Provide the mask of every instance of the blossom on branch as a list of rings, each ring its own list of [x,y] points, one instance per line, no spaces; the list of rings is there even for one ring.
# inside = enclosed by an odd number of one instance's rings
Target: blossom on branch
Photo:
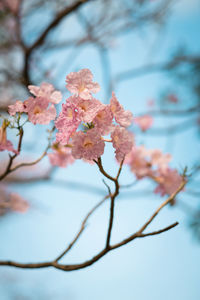
[[[83,69],[77,72],[71,72],[68,76],[67,74],[66,81],[67,85],[66,86],[67,88],[71,93],[81,97],[81,98],[86,100],[92,98],[92,93],[97,93],[100,89],[99,83],[93,82],[93,76],[90,70],[88,69]]]
[[[151,168],[152,166],[150,158],[148,158],[150,153],[149,152],[144,146],[142,146],[136,147],[136,146],[132,148],[131,152],[126,156],[125,163],[129,165],[131,170],[135,175],[138,178],[136,179],[141,179],[147,176],[151,176],[153,175],[153,171]]]
[[[37,97],[44,98],[49,102],[54,104],[58,104],[62,99],[62,95],[60,91],[55,90],[53,85],[45,82],[43,82],[40,86],[40,87],[32,85],[29,85],[28,88],[31,94],[32,94]]]
[[[52,147],[53,153],[49,153],[48,155],[50,162],[53,166],[65,167],[69,164],[71,164],[74,162],[74,158],[72,156],[71,152],[71,148],[63,146],[58,144],[54,144]]]
[[[119,103],[116,97],[114,91],[112,94],[112,97],[110,101],[110,108],[113,115],[115,119],[118,124],[124,127],[126,127],[130,126],[133,120],[133,116],[131,112],[129,111],[124,110],[123,106]]]
[[[90,129],[85,133],[81,131],[75,133],[72,137],[72,156],[76,159],[80,159],[82,158],[88,160],[95,160],[99,158],[104,152],[105,143],[104,142],[101,137],[101,135],[98,130],[97,131],[95,128],[91,129]]]
[[[116,158],[118,162],[122,162],[121,161],[125,156],[125,155],[129,153],[133,147],[133,134],[125,129],[125,128],[118,126],[116,126],[111,134],[112,142],[113,146],[115,149]]]
[[[54,90],[54,86],[48,83],[42,83],[40,87],[36,86],[30,85],[28,87],[30,91],[35,97],[30,97],[25,101],[24,102],[18,101],[13,105],[8,106],[8,111],[11,116],[13,116],[17,113],[27,113],[29,121],[33,123],[34,124],[49,124],[51,120],[55,120],[56,116],[56,110],[54,105],[59,103],[62,99],[62,94],[58,91]]]
[[[154,192],[156,193],[160,193],[162,197],[163,196],[166,194],[170,195],[176,191],[180,185],[183,180],[183,177],[178,173],[176,169],[171,169],[169,168],[164,171],[161,171],[158,177],[155,177],[155,181],[157,181],[159,185],[156,188]]]
[[[106,135],[109,134],[112,128],[113,120],[113,116],[109,105],[102,105],[102,107],[98,112],[95,117],[93,121],[94,126],[100,131],[102,135]]]
[[[8,111],[11,116],[13,116],[17,113],[20,113],[27,112],[26,106],[25,103],[24,103],[21,101],[18,100],[14,103],[16,104],[10,105],[8,107]]]
[[[37,98],[30,97],[26,102],[26,107],[29,121],[33,123],[34,124],[41,124],[46,125],[44,124],[49,124],[52,119],[53,121],[56,117],[56,110],[53,104],[50,105],[50,108],[49,106],[49,102],[44,98],[37,97]]]

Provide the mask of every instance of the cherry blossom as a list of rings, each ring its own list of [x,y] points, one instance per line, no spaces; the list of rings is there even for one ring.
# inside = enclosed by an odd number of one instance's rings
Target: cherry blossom
[[[32,94],[37,97],[44,98],[49,102],[53,103],[54,104],[58,104],[62,99],[62,95],[60,91],[55,90],[53,85],[45,82],[43,82],[40,86],[40,87],[32,85],[29,85],[28,88],[31,94]]]
[[[44,124],[49,124],[50,121],[55,119],[56,117],[56,110],[53,104],[52,103],[49,108],[49,103],[48,103],[45,98],[36,98],[30,97],[26,102],[26,107],[28,114],[28,120],[34,124],[41,124],[46,125]]]
[[[180,185],[183,180],[183,177],[178,173],[176,169],[172,169],[168,168],[163,172],[161,172],[159,177],[155,178],[155,180],[160,184],[156,187],[155,192],[156,193],[160,193],[162,197],[163,196],[166,194],[170,195],[176,191]]]
[[[71,152],[71,148],[63,146],[58,144],[54,144],[52,147],[53,153],[49,153],[48,155],[50,162],[53,166],[65,167],[69,164],[71,164],[74,162],[74,158],[72,156]]]
[[[112,142],[113,146],[116,150],[115,149],[116,159],[120,162],[124,157],[124,156],[130,152],[133,146],[133,137],[132,133],[127,131],[125,128],[118,126],[117,125],[111,134]]]
[[[79,97],[76,103],[77,107],[77,109],[79,109],[81,121],[88,123],[92,122],[92,121],[95,117],[98,112],[103,106],[103,104],[98,100],[93,98],[92,100],[84,100],[80,98]]]
[[[134,119],[134,123],[138,125],[142,131],[145,131],[151,127],[153,122],[153,118],[149,115],[142,115],[144,116],[135,117]]]
[[[80,96],[83,99],[88,100],[86,99],[91,99],[92,97],[91,93],[97,93],[100,89],[99,83],[93,82],[93,76],[90,70],[88,69],[83,69],[77,72],[72,72],[66,77],[66,81],[67,85],[66,86],[69,91],[73,94]]]
[[[152,165],[156,165],[159,169],[163,171],[167,169],[168,167],[168,165],[171,160],[171,155],[169,154],[163,154],[160,150],[156,149],[154,150],[150,150],[151,160]]]
[[[141,179],[147,176],[152,176],[153,174],[153,170],[151,169],[152,165],[150,158],[148,158],[150,153],[149,152],[144,146],[141,146],[137,147],[133,147],[130,153],[126,156],[125,163],[129,164],[130,167],[132,172],[133,172],[138,179]]]
[[[13,116],[17,113],[20,113],[27,112],[26,106],[25,103],[24,103],[21,101],[18,100],[14,103],[16,104],[10,105],[8,107],[8,111],[11,116]]]
[[[56,142],[60,143],[63,145],[67,144],[72,134],[76,131],[78,127],[81,122],[80,116],[80,112],[75,104],[74,105],[72,100],[76,99],[74,98],[76,97],[70,97],[70,101],[62,105],[62,110],[57,119],[55,122],[55,125],[58,130],[58,132],[56,135]]]
[[[72,137],[72,156],[76,159],[80,159],[82,158],[88,160],[95,160],[99,157],[104,153],[104,148],[105,144],[103,140],[101,138],[99,131],[94,128],[89,130],[85,133],[81,131],[75,133]]]
[[[97,113],[93,121],[95,128],[99,128],[98,129],[102,135],[106,135],[109,134],[112,128],[112,124],[113,116],[109,105],[102,105],[102,107]]]
[[[133,120],[133,116],[131,112],[129,111],[124,110],[123,106],[119,103],[116,97],[114,91],[112,94],[112,97],[110,101],[110,108],[117,123],[122,126],[125,127],[126,127],[130,126]]]

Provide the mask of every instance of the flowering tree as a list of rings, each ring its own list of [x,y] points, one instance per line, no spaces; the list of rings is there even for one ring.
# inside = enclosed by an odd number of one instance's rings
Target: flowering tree
[[[109,104],[103,104],[91,95],[98,92],[100,88],[99,84],[93,81],[93,76],[90,70],[83,69],[77,72],[70,73],[66,78],[67,88],[72,94],[62,106],[62,110],[57,118],[55,106],[62,100],[62,94],[49,83],[43,83],[39,86],[28,85],[28,89],[33,96],[23,102],[18,100],[7,108],[11,118],[3,118],[0,134],[0,151],[7,151],[11,152],[5,171],[0,176],[1,181],[11,173],[20,168],[37,164],[47,155],[53,166],[66,167],[77,159],[81,159],[90,164],[96,164],[101,174],[108,180],[114,183],[114,192],[105,180],[104,183],[109,193],[90,210],[82,222],[80,230],[66,249],[53,261],[37,263],[20,263],[12,261],[0,261],[0,265],[4,265],[22,268],[38,268],[53,267],[66,271],[70,271],[88,267],[112,250],[116,249],[136,239],[160,234],[177,226],[178,222],[153,232],[145,232],[149,225],[163,208],[174,201],[177,194],[182,191],[186,183],[186,176],[185,171],[181,176],[176,169],[171,169],[169,165],[171,158],[170,154],[164,154],[158,150],[147,149],[143,146],[137,146],[132,132],[127,129],[135,121],[131,112],[124,109],[113,92],[112,97]],[[157,209],[138,231],[116,244],[111,244],[111,236],[114,218],[115,201],[120,192],[120,184],[119,179],[123,164],[128,164],[136,179],[141,180],[146,177],[158,184],[154,192],[169,196]],[[90,259],[80,264],[65,265],[60,263],[60,259],[64,257],[77,241],[84,229],[87,221],[91,214],[108,198],[110,202],[110,214],[105,246],[100,252]],[[30,122],[34,125],[38,124],[45,125],[52,121],[55,123],[49,133],[49,140],[47,148],[37,160],[13,165],[16,158],[20,155],[26,123]],[[106,171],[103,165],[102,160],[106,143],[111,143],[114,149],[116,160],[119,165],[117,174],[113,176]],[[22,211],[26,210],[28,205],[18,194],[11,193],[7,199],[1,203],[2,209],[10,209]],[[14,147],[11,141],[7,139],[7,128],[16,130],[19,137],[17,149]],[[137,118],[136,122],[143,130],[147,130],[152,120],[148,117]],[[53,137],[57,129],[55,142]]]
[[[28,213],[23,217],[19,214],[19,220],[23,222],[34,211],[35,205],[31,201],[31,197],[40,200],[39,205],[43,205],[42,199],[49,200],[51,195],[41,196],[37,188],[46,184],[49,192],[56,187],[56,192],[61,193],[52,200],[59,209],[59,219],[62,213],[61,202],[67,200],[68,209],[64,211],[63,224],[57,223],[56,235],[63,240],[58,242],[53,236],[53,232],[47,227],[51,240],[48,246],[42,248],[39,239],[45,218],[41,218],[38,231],[35,227],[38,221],[34,219],[33,231],[37,236],[37,247],[31,247],[24,236],[26,231],[16,231],[13,235],[17,240],[17,247],[9,247],[2,242],[0,264],[3,276],[10,266],[16,277],[23,271],[13,271],[14,267],[27,269],[52,268],[57,277],[56,270],[71,271],[89,267],[114,250],[129,244],[130,249],[136,239],[142,250],[149,250],[141,239],[147,237],[157,246],[158,238],[154,240],[153,235],[158,236],[166,242],[168,237],[174,246],[173,235],[180,233],[181,225],[174,230],[181,218],[177,214],[177,209],[184,210],[197,237],[200,236],[199,192],[198,183],[200,168],[198,149],[200,121],[200,86],[199,82],[200,60],[197,42],[192,47],[192,35],[198,40],[198,34],[196,29],[184,39],[185,24],[177,18],[176,9],[178,1],[170,0],[69,0],[2,0],[0,4],[0,180],[0,222],[6,220],[8,226],[15,227],[12,222],[18,213]],[[120,237],[119,229],[127,222],[118,223],[121,212],[116,209],[121,205],[126,208],[126,219],[129,212],[128,205],[119,202],[131,194],[131,201],[143,196],[139,204],[145,216],[141,221],[138,210],[131,212],[131,232]],[[92,229],[101,213],[96,211],[107,203],[104,213],[108,212],[108,217],[104,223],[101,219],[99,232],[94,233],[98,240],[97,244],[93,236],[86,245],[87,258],[80,258],[76,251],[80,247],[83,253],[82,238],[87,241],[85,232],[90,219],[92,223],[88,231]],[[71,213],[75,200],[65,196],[71,188],[77,193],[87,191],[88,200],[91,193],[94,204],[82,202],[83,193],[78,204],[84,203],[80,210],[77,205],[71,219],[66,217]],[[176,213],[175,221],[165,221],[161,212],[164,208],[171,207]],[[99,181],[103,178],[103,188],[91,184],[92,169],[98,172]],[[79,162],[86,172],[78,174],[82,179],[71,177],[70,170],[75,170]],[[145,213],[147,207],[144,202],[153,197],[152,206],[159,202],[157,209]],[[23,256],[16,251],[22,235]],[[93,76],[89,68],[103,87],[98,95],[100,85],[93,81]],[[35,251],[41,254],[45,248],[45,257],[35,258]],[[73,247],[75,255],[74,261],[70,263],[70,254]],[[150,257],[148,252],[148,261],[159,258],[155,253]],[[14,242],[2,228],[7,241]],[[115,159],[108,163],[108,154]],[[25,185],[28,189],[28,197],[23,190]],[[180,36],[176,35],[177,28],[181,28]],[[79,211],[87,215],[79,218]],[[31,231],[28,227],[27,236],[31,236]],[[159,224],[158,214],[164,224]],[[189,139],[195,135],[195,143]],[[64,176],[60,180],[56,172]],[[80,228],[76,231],[76,226],[80,221]],[[171,23],[173,15],[177,22]],[[173,34],[169,31],[170,25],[173,29]],[[102,199],[96,200],[99,193]],[[162,138],[164,146],[159,145]],[[153,76],[157,76],[155,80],[151,80]],[[65,189],[60,191],[59,185]],[[64,86],[65,77],[67,90]],[[56,217],[55,209],[52,214]],[[193,154],[195,148],[197,155]],[[155,218],[158,222],[154,225]]]

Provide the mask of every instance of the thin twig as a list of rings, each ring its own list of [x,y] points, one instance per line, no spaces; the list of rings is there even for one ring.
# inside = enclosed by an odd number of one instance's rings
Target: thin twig
[[[109,195],[107,195],[90,210],[83,220],[81,224],[80,230],[78,232],[72,241],[68,246],[55,260],[55,262],[59,261],[66,253],[68,253],[71,248],[72,248],[79,238],[84,230],[86,226],[86,223],[89,218],[96,210],[98,208],[105,202],[105,200],[109,198]]]

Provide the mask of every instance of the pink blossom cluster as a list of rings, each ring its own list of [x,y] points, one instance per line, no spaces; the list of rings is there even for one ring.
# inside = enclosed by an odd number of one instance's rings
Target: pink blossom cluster
[[[15,104],[8,107],[8,111],[11,116],[13,116],[17,113],[26,113],[28,116],[29,121],[33,123],[34,124],[49,124],[50,120],[55,120],[56,116],[56,113],[55,104],[58,104],[62,99],[62,94],[58,91],[54,89],[53,85],[52,85],[48,83],[42,83],[40,87],[31,85],[28,86],[30,93],[35,96],[34,97],[30,97],[26,100],[23,102],[18,100]]]
[[[58,130],[56,137],[56,143],[65,146],[70,144],[72,156],[76,159],[82,159],[92,161],[104,154],[105,141],[108,141],[103,136],[111,134],[111,141],[115,149],[116,159],[120,162],[128,152],[130,152],[133,145],[133,136],[126,128],[131,125],[133,119],[132,112],[124,110],[123,106],[118,101],[114,93],[113,93],[109,104],[105,105],[93,97],[92,93],[98,92],[100,88],[98,84],[93,81],[93,76],[90,70],[84,69],[77,72],[73,72],[68,75],[66,79],[67,84],[66,86],[73,95],[66,100],[66,103],[62,105],[62,110],[54,124]]]
[[[137,179],[141,179],[145,177],[148,177],[154,180],[158,185],[155,190],[155,193],[160,193],[162,196],[166,194],[171,194],[177,190],[183,180],[182,176],[178,173],[176,169],[172,169],[168,166],[171,159],[171,154],[164,154],[159,150],[155,149],[151,150],[146,149],[144,146],[135,146],[130,153],[126,156],[125,163],[129,165],[131,170],[135,175]]]
[[[169,154],[164,154],[158,150],[148,150],[143,146],[135,146],[133,134],[126,129],[134,122],[144,131],[151,127],[153,120],[151,116],[147,115],[134,118],[131,112],[124,109],[113,92],[109,104],[103,104],[93,96],[93,93],[97,93],[101,87],[95,82],[93,82],[93,75],[89,69],[83,69],[77,72],[71,72],[66,78],[66,87],[72,94],[66,100],[57,119],[55,105],[61,101],[62,97],[61,93],[55,90],[51,84],[47,83],[43,83],[38,87],[32,85],[28,87],[33,96],[29,98],[24,102],[18,101],[13,105],[9,105],[9,113],[12,117],[17,113],[26,113],[30,122],[34,124],[48,124],[51,120],[55,120],[55,128],[57,129],[56,140],[51,147],[52,152],[48,154],[50,162],[53,166],[65,167],[75,161],[75,159],[82,159],[88,162],[93,162],[103,155],[106,141],[112,143],[117,161],[120,162],[125,158],[125,163],[129,165],[131,170],[135,175],[137,179],[148,177],[154,180],[158,185],[154,191],[160,195],[170,194],[176,190],[182,181],[182,178],[175,169],[170,169],[169,164],[171,157]],[[7,149],[14,152],[11,142],[7,141],[4,125],[0,130],[0,151]]]

